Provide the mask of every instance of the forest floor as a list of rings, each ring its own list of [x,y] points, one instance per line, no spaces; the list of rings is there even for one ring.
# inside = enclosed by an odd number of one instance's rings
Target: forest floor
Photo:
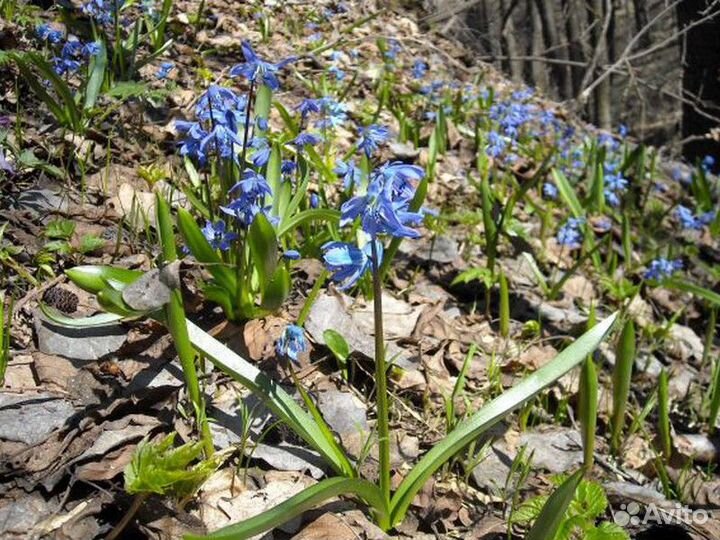
[[[155,193],[172,194],[172,206],[194,210],[193,171],[180,156],[177,121],[193,121],[199,96],[213,83],[246,92],[247,82],[229,77],[229,68],[244,61],[241,40],[248,40],[262,59],[298,58],[281,69],[268,129],[286,144],[303,124],[298,109],[304,99],[331,96],[346,108],[318,146],[319,163],[311,161],[302,204],[339,208],[344,188],[323,186],[322,175],[355,146],[359,126],[383,124],[392,135],[367,162],[403,161],[421,166],[429,178],[421,238],[403,240],[383,292],[385,338],[394,366],[389,385],[393,486],[460,421],[549,362],[587,328],[591,312],[598,322],[617,310],[635,326],[629,395],[618,394],[620,356],[626,355],[616,331],[594,353],[599,382],[594,462],[561,523],[566,538],[720,538],[720,477],[715,471],[720,440],[714,434],[720,390],[716,318],[720,222],[715,215],[717,179],[704,164],[669,163],[659,150],[636,145],[630,133],[601,133],[558,105],[509,82],[489,66],[474,63],[464,46],[419,27],[414,14],[378,8],[367,2],[235,2],[208,0],[200,24],[193,23],[198,3],[175,0],[164,33],[174,41],[126,81],[106,82],[80,124],[63,123],[39,93],[58,91],[51,83],[34,85],[19,63],[3,58],[0,66],[0,289],[13,298],[9,359],[0,396],[0,538],[107,538],[138,499],[126,491],[124,473],[140,443],[176,432],[178,444],[198,438],[174,343],[161,323],[140,318],[92,329],[67,329],[53,323],[41,310],[42,303],[77,318],[102,312],[96,297],[72,283],[63,272],[79,265],[107,265],[149,272],[158,258]],[[258,538],[332,539],[379,538],[522,538],[551,492],[584,462],[579,412],[580,372],[577,368],[491,428],[426,482],[402,523],[385,534],[355,499],[338,497]],[[231,323],[203,291],[210,274],[188,254],[182,267],[184,306],[191,320],[290,391],[292,370],[365,478],[378,478],[375,402],[372,302],[361,287],[342,291],[332,282],[312,291],[324,271],[318,238],[329,239],[330,225],[301,226],[282,246],[299,250],[301,258],[291,263],[292,288],[279,310]],[[194,494],[181,499],[153,494],[144,500],[118,537],[164,539],[207,533],[260,513],[329,475],[328,466],[233,377],[207,363],[201,379],[214,446],[222,459]],[[16,16],[0,21],[0,49],[53,55],[52,45],[36,36],[40,22],[63,30],[62,13],[17,3]],[[276,345],[285,327],[301,318],[309,347],[293,364],[279,357]],[[327,344],[329,329],[341,334],[351,353],[340,360]],[[618,398],[626,401],[617,442],[610,441]],[[67,85],[79,93],[88,82],[67,74]],[[501,280],[508,282],[509,314],[503,315]],[[79,26],[89,26],[82,12],[70,10]],[[151,55],[152,45],[143,41],[137,57]]]

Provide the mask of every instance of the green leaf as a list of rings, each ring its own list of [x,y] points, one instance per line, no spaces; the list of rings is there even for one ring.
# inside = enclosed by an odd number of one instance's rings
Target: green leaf
[[[618,315],[613,314],[580,337],[550,362],[487,404],[465,421],[461,423],[442,441],[434,446],[415,466],[405,478],[393,496],[391,503],[391,523],[395,525],[401,522],[411,502],[429,477],[446,462],[485,431],[497,423],[515,409],[521,406],[585,359],[587,355],[594,351],[610,330]]]
[[[99,249],[105,245],[106,241],[98,236],[89,234],[82,236],[78,250],[80,253],[85,254],[90,253]]]
[[[625,422],[625,414],[629,396],[633,366],[635,359],[635,328],[633,320],[629,319],[624,326],[616,350],[616,360],[612,376],[613,390],[613,402],[611,438],[611,447],[614,452],[618,452],[621,442],[621,437]]]
[[[92,316],[80,318],[73,318],[66,315],[56,309],[41,302],[39,305],[42,312],[51,322],[60,326],[70,328],[80,328],[99,327],[113,325],[125,318],[121,315],[112,313],[102,313]]]
[[[258,213],[255,217],[248,231],[247,240],[249,245],[251,257],[251,263],[257,270],[261,290],[265,290],[272,276],[274,276],[278,261],[278,243],[275,231],[268,219],[263,213]]]
[[[340,333],[333,329],[326,329],[323,334],[323,337],[326,345],[340,362],[345,362],[350,355],[350,348],[346,340]]]
[[[525,537],[525,540],[548,540],[554,538],[564,518],[567,509],[575,496],[575,492],[583,476],[583,470],[581,469],[572,475],[559,486],[548,499],[533,526]]]
[[[319,220],[331,222],[335,222],[339,221],[340,215],[339,211],[332,209],[317,208],[315,209],[306,209],[296,214],[292,217],[282,222],[278,230],[278,237],[281,237],[288,232],[293,230],[302,224],[310,221]]]
[[[207,269],[220,286],[226,289],[230,295],[234,295],[237,288],[237,280],[235,275],[231,269],[226,266],[217,253],[212,247],[204,236],[201,230],[190,213],[186,210],[182,208],[178,210],[177,220],[178,228],[186,244],[195,258],[201,263],[206,265]]]
[[[585,532],[584,540],[630,540],[629,534],[617,524],[609,522],[602,522],[601,524],[586,531]]]
[[[100,39],[98,53],[91,58],[89,67],[90,75],[85,90],[85,96],[84,109],[89,110],[94,107],[105,79],[107,64],[107,54],[104,42]]]
[[[378,487],[366,480],[342,478],[328,478],[308,488],[269,510],[239,523],[225,527],[206,536],[187,535],[185,540],[202,540],[206,539],[221,540],[242,540],[253,536],[277,526],[311,509],[322,502],[339,495],[350,494],[356,495],[366,501],[378,514],[377,519],[380,523],[387,520],[387,510],[381,493]]]
[[[272,91],[266,84],[260,84],[257,89],[254,108],[255,118],[268,120],[272,101]],[[258,133],[263,133],[259,128],[258,129]]]
[[[560,194],[576,219],[584,216],[584,212],[581,204],[574,190],[563,173],[555,169],[553,169],[552,173],[557,187]]]
[[[267,284],[262,292],[262,299],[261,308],[272,311],[279,309],[290,293],[291,284],[290,273],[285,265],[279,265],[272,278]]]
[[[110,266],[82,265],[66,270],[65,273],[72,282],[82,289],[92,294],[96,294],[109,286],[120,290],[125,286],[133,282],[144,274],[142,271],[111,267]]]
[[[348,459],[336,444],[332,444],[327,440],[313,418],[303,409],[274,381],[251,364],[213,338],[191,322],[187,321],[188,331],[191,342],[196,349],[220,369],[245,386],[263,400],[268,407],[294,431],[325,458],[335,471],[349,477],[356,476],[354,468]]]
[[[686,280],[679,278],[671,278],[664,281],[663,284],[667,287],[692,294],[697,297],[705,300],[713,304],[720,306],[720,294],[708,289],[692,283]]]

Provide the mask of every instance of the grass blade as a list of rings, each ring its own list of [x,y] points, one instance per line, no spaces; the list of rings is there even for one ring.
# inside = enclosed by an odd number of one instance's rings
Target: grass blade
[[[582,480],[583,474],[583,470],[581,469],[565,480],[553,493],[548,499],[533,526],[525,537],[525,540],[548,540],[554,538],[563,520],[568,507],[574,498],[576,490]]]

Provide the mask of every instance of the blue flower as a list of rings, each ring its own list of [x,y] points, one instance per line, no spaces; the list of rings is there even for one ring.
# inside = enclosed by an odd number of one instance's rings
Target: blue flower
[[[500,156],[505,150],[507,143],[504,138],[495,131],[490,131],[488,134],[488,145],[486,149],[486,154],[491,157],[496,158]]]
[[[296,250],[286,250],[282,253],[282,257],[288,260],[299,260],[301,257],[300,253]]]
[[[262,137],[253,137],[248,145],[254,150],[252,158],[252,163],[256,168],[260,168],[266,165],[269,161],[271,150],[266,138]]]
[[[293,141],[293,144],[298,147],[303,147],[308,145],[313,146],[317,144],[323,140],[319,135],[307,132],[303,132],[298,134]]]
[[[557,199],[558,194],[558,190],[556,186],[549,182],[545,182],[542,189],[543,195],[546,199],[554,200]]]
[[[347,190],[355,186],[360,184],[362,177],[362,172],[355,164],[354,160],[347,161],[347,163],[341,160],[337,160],[336,165],[333,171],[339,176],[343,178],[344,189]]]
[[[300,112],[302,118],[306,117],[312,113],[316,113],[320,112],[321,104],[319,99],[306,98],[300,103],[296,109]]]
[[[327,268],[333,273],[332,278],[334,282],[339,283],[339,290],[345,290],[356,284],[368,270],[372,271],[372,246],[369,242],[361,249],[352,244],[334,241],[326,243],[322,247],[324,260]],[[376,246],[379,258],[378,267],[382,259],[382,245],[377,241]]]
[[[114,19],[115,13],[122,7],[125,2],[124,0],[91,0],[82,5],[81,9],[84,14],[99,23],[104,24],[110,24]]]
[[[190,122],[177,120],[175,123],[175,129],[181,134],[185,134],[185,139],[180,142],[180,155],[195,158],[201,165],[206,162],[207,157],[201,148],[201,144],[207,133],[198,122]]]
[[[567,247],[570,249],[576,249],[582,246],[583,235],[579,228],[585,223],[584,218],[569,218],[563,226],[559,230],[556,237],[556,240],[559,245]]]
[[[401,50],[400,43],[395,39],[389,40],[389,45],[388,49],[384,52],[384,56],[386,60],[393,61],[396,59],[397,55]]]
[[[295,363],[298,363],[300,354],[308,351],[308,344],[302,328],[296,325],[287,325],[276,344],[276,352],[281,356],[285,356]]]
[[[620,137],[624,139],[629,134],[629,130],[628,126],[622,123],[618,126],[618,132]]]
[[[340,68],[336,66],[331,66],[328,70],[329,73],[335,76],[336,81],[342,81],[345,77],[346,75],[344,71]]]
[[[290,160],[283,160],[281,166],[281,173],[284,175],[290,175],[296,170],[297,166],[295,162]]]
[[[314,124],[318,129],[330,129],[338,127],[347,121],[347,106],[329,97],[324,97],[319,100],[320,107],[320,111],[324,116]]]
[[[320,204],[320,200],[318,195],[315,193],[311,193],[310,198],[310,207],[313,208],[318,208]]]
[[[203,234],[213,249],[219,249],[223,251],[230,249],[233,241],[237,239],[238,235],[231,231],[226,231],[226,222],[219,220],[214,224],[207,220],[205,225],[201,230]]]
[[[36,34],[41,40],[48,41],[52,44],[58,44],[62,41],[63,37],[63,32],[59,30],[53,29],[49,24],[45,23],[40,25],[36,29]]]
[[[295,60],[294,56],[277,63],[272,63],[259,59],[248,40],[243,40],[241,46],[246,62],[242,64],[238,64],[231,68],[230,74],[233,78],[241,75],[252,82],[258,82],[267,85],[271,90],[275,91],[279,89],[280,84],[276,74],[284,67]]]
[[[389,129],[385,126],[374,124],[359,130],[360,136],[360,140],[358,143],[358,148],[362,150],[369,157],[378,150],[379,145],[385,143],[390,137]]]
[[[415,59],[412,70],[413,77],[416,79],[420,79],[424,77],[428,69],[428,64],[424,61],[420,59]]]
[[[715,212],[711,211],[696,215],[687,207],[680,205],[675,209],[675,215],[680,223],[682,228],[694,230],[702,230],[704,226],[709,224],[715,219]]]
[[[247,97],[236,94],[232,89],[215,85],[211,85],[198,101],[195,112],[199,120],[204,121],[208,121],[214,124],[224,124],[231,128],[232,131],[237,132],[237,125],[244,121],[247,104]]]
[[[679,259],[671,260],[661,257],[652,261],[644,274],[644,278],[660,281],[673,275],[677,271],[682,270],[683,266],[683,261]]]
[[[675,181],[688,186],[691,182],[690,174],[686,171],[684,171],[680,166],[675,166],[671,172],[671,178]]]
[[[360,216],[363,230],[373,239],[380,234],[388,234],[395,237],[417,238],[421,233],[408,226],[420,224],[423,219],[423,212],[410,212],[409,205],[413,197],[416,183],[425,173],[420,167],[399,163],[386,164],[371,175],[366,195],[352,197],[342,205],[340,225],[344,226]]]
[[[160,67],[155,74],[156,79],[163,79],[167,78],[170,72],[174,67],[174,63],[170,62],[163,62]]]
[[[715,164],[715,158],[711,155],[706,155],[703,159],[701,163],[701,165],[702,169],[706,172],[711,172]]]
[[[230,159],[237,160],[237,155],[235,151],[235,145],[242,146],[243,142],[234,131],[222,124],[217,124],[203,139],[200,143],[200,150],[204,156],[214,153],[223,159]]]
[[[252,170],[245,170],[243,174],[243,179],[238,182],[230,189],[230,193],[240,190],[243,195],[250,196],[256,198],[263,197],[266,195],[271,195],[272,191],[264,176]]]
[[[93,57],[99,54],[101,50],[101,46],[100,42],[95,41],[87,43],[83,47],[82,54],[86,57]]]

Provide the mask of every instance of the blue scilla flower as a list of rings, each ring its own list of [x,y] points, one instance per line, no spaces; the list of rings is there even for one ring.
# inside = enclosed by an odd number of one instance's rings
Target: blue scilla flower
[[[491,157],[496,158],[500,156],[505,151],[507,144],[506,140],[498,133],[495,131],[490,131],[488,134],[488,144],[486,150],[486,154]]]
[[[223,159],[230,159],[237,160],[237,154],[235,150],[235,145],[242,146],[243,142],[235,131],[222,124],[218,124],[200,141],[200,150],[202,154],[206,156],[214,154]]]
[[[415,79],[420,79],[424,77],[428,69],[428,65],[425,61],[420,59],[416,59],[413,64],[412,70],[412,74]]]
[[[271,195],[272,191],[267,181],[263,175],[253,170],[245,170],[243,174],[243,178],[230,189],[230,194],[239,190],[243,195],[255,198],[260,198],[266,195]]]
[[[628,184],[628,180],[623,177],[621,173],[614,173],[608,171],[604,177],[604,183],[607,188],[613,191],[623,191],[627,188]]]
[[[247,97],[236,94],[232,89],[216,85],[211,85],[201,96],[196,106],[195,112],[198,119],[202,121],[209,121],[214,124],[221,124],[228,125],[233,131],[237,131],[237,125],[244,120],[247,103]]]
[[[360,140],[358,143],[358,148],[360,149],[369,157],[377,151],[380,145],[386,142],[390,137],[389,129],[386,126],[374,124],[359,129],[360,136]]]
[[[201,144],[207,135],[207,133],[198,122],[190,122],[178,120],[174,123],[176,131],[186,137],[180,143],[180,154],[196,160],[201,164],[205,164],[207,157],[201,149]]]
[[[219,249],[223,251],[230,249],[233,241],[237,239],[238,235],[231,231],[226,231],[226,224],[223,220],[219,220],[213,224],[211,221],[206,221],[205,225],[201,230],[204,236],[213,249]]]
[[[340,290],[345,290],[356,284],[368,270],[372,271],[372,246],[369,242],[364,245],[362,249],[352,244],[334,241],[322,245],[323,259],[328,270],[333,273],[332,278]],[[382,244],[376,241],[376,248],[379,260],[377,266],[382,260]]]
[[[395,39],[390,39],[388,45],[388,49],[384,52],[384,56],[386,60],[390,61],[394,61],[396,59],[397,55],[401,50],[401,46],[399,42]]]
[[[287,260],[298,260],[302,257],[299,251],[290,249],[291,250],[286,250],[282,252],[282,257]]]
[[[671,260],[661,257],[652,261],[643,275],[645,279],[650,279],[660,281],[672,276],[676,272],[683,269],[683,262],[679,259]]]
[[[317,193],[311,193],[310,196],[310,207],[313,208],[318,208],[320,205],[320,201],[319,197]]]
[[[307,132],[302,132],[296,136],[293,140],[293,144],[298,147],[310,146],[314,146],[322,141],[322,137],[316,134],[311,133]]]
[[[618,133],[621,138],[626,138],[629,133],[629,129],[627,125],[623,123],[621,123],[618,127]]]
[[[680,205],[675,209],[675,215],[683,229],[700,230],[705,226],[711,223],[715,217],[715,211],[710,211],[696,215],[687,207]]]
[[[423,213],[409,211],[409,205],[414,193],[414,182],[424,174],[422,169],[415,166],[403,164],[390,164],[375,171],[371,176],[366,195],[352,197],[342,205],[340,225],[345,225],[360,217],[363,230],[373,239],[380,234],[387,234],[397,237],[416,238],[420,236],[419,232],[409,226],[421,223],[423,219]]]
[[[82,49],[82,55],[88,58],[96,56],[100,53],[101,49],[101,45],[99,41],[94,41],[85,44]]]
[[[262,60],[257,56],[251,45],[247,40],[243,40],[241,46],[246,63],[238,64],[231,68],[230,73],[232,77],[242,76],[252,82],[256,82],[264,84],[274,91],[278,90],[280,85],[277,74],[280,70],[291,62],[295,61],[295,57],[288,58],[277,63],[273,63]]]
[[[174,67],[174,62],[164,62],[156,72],[155,75],[156,78],[161,80],[167,78],[170,72]]]
[[[55,29],[47,23],[43,23],[36,27],[36,34],[41,40],[46,41],[52,44],[58,44],[62,41],[63,37],[63,32],[59,30]]]
[[[320,99],[320,111],[322,114],[322,118],[315,123],[315,126],[320,129],[331,129],[339,127],[346,122],[348,118],[347,113],[347,105],[338,102],[334,99],[326,96]]]
[[[702,169],[706,172],[711,172],[715,164],[715,158],[711,155],[706,155],[703,159],[701,163],[701,165]]]
[[[332,74],[335,77],[336,81],[341,81],[345,79],[346,75],[344,71],[340,68],[336,66],[332,66],[328,68],[328,73]]]
[[[557,187],[553,184],[549,182],[544,182],[542,190],[543,195],[546,199],[553,200],[557,199],[558,195],[558,191]]]
[[[559,245],[567,247],[570,249],[578,249],[582,244],[583,236],[580,228],[585,222],[584,218],[569,218],[563,226],[559,230],[556,237],[556,240]]]
[[[607,203],[613,207],[617,207],[620,206],[621,200],[618,192],[613,191],[609,189],[604,189],[604,196]]]
[[[284,175],[290,175],[296,170],[297,166],[297,165],[294,161],[290,160],[283,160],[281,164],[281,173]]]
[[[675,166],[671,172],[671,178],[675,181],[688,186],[691,182],[690,174],[679,166]]]
[[[362,177],[362,172],[355,164],[354,160],[349,160],[347,163],[341,160],[337,160],[333,172],[334,172],[343,179],[344,190],[348,190],[355,186],[360,185]]]
[[[305,98],[296,108],[300,113],[302,118],[306,117],[312,113],[316,113],[320,112],[321,108],[321,99]]]
[[[271,150],[269,143],[265,137],[253,137],[248,145],[253,149],[253,154],[251,159],[253,164],[256,168],[260,168],[266,165],[269,161]]]
[[[281,356],[285,356],[295,363],[299,363],[299,355],[308,351],[308,344],[302,328],[296,325],[291,324],[286,326],[281,336],[276,343],[276,352]]]

